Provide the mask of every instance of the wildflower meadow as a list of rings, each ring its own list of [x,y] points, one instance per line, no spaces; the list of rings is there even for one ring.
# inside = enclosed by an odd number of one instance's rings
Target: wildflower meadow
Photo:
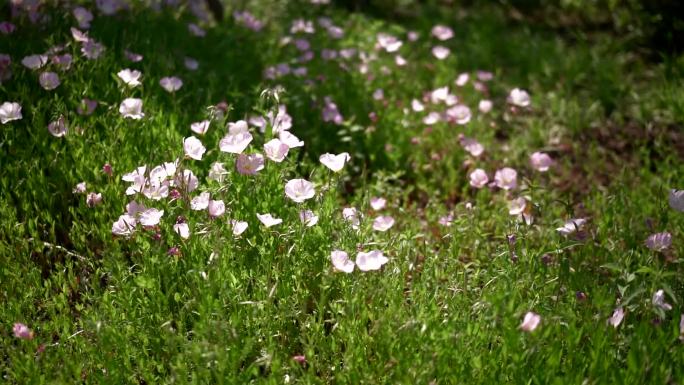
[[[9,0],[0,9],[0,384],[683,384],[684,377],[684,57],[675,44],[676,28],[661,36],[667,12],[653,28],[651,10],[637,1],[599,2],[382,0],[362,1],[303,0],[299,1],[110,0],[82,1]]]

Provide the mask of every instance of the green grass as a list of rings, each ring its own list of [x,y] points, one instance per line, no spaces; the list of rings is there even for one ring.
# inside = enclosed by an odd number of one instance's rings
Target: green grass
[[[107,47],[100,60],[83,59],[68,29],[77,24],[67,10],[46,8],[51,21],[40,27],[23,18],[14,20],[18,30],[0,39],[0,52],[11,55],[13,77],[0,85],[0,102],[20,102],[24,118],[0,126],[0,371],[4,383],[136,383],[464,384],[469,383],[580,384],[683,383],[684,347],[680,339],[683,288],[684,214],[668,207],[668,190],[684,187],[684,69],[681,58],[669,57],[659,64],[644,60],[618,36],[602,32],[566,37],[536,24],[510,21],[499,7],[480,6],[456,11],[425,4],[420,13],[404,20],[380,19],[327,6],[282,2],[247,6],[266,26],[258,34],[229,19],[208,29],[204,39],[188,35],[186,24],[194,19],[180,8],[157,13],[138,5],[110,17],[97,13],[89,34]],[[191,135],[190,124],[211,116],[207,107],[225,100],[230,106],[226,119],[216,119],[202,141],[208,150],[201,161],[184,159],[180,165],[200,177],[200,190],[226,202],[226,214],[216,219],[189,209],[188,196],[175,201],[135,199],[165,211],[157,230],[138,230],[130,239],[112,236],[111,228],[130,200],[122,176],[141,165],[152,166],[183,157],[182,139]],[[218,151],[225,123],[276,110],[275,94],[293,118],[292,132],[306,142],[280,163],[270,162],[255,177],[238,174],[234,155]],[[463,126],[440,123],[427,131],[409,101],[446,84],[473,112],[472,120]],[[300,56],[293,45],[281,45],[294,17],[314,20],[318,32],[306,36],[317,53],[304,76],[264,80],[264,69]],[[51,92],[41,89],[37,72],[21,66],[23,56],[44,52],[57,43],[75,57],[71,70],[58,73],[63,84]],[[329,254],[337,248],[355,258],[357,251],[382,250],[390,260],[380,271],[344,273],[333,271]],[[468,186],[468,171],[480,166],[492,177],[504,165],[517,169],[519,187],[512,192]],[[318,53],[325,47],[335,49],[352,47],[379,55],[368,64],[372,78],[357,71],[359,59],[323,61]],[[443,44],[453,52],[444,62],[432,58],[430,30],[436,22],[452,26],[456,36]],[[315,182],[317,197],[299,205],[285,197],[284,184],[294,177]],[[494,110],[485,116],[476,110],[482,95],[471,87],[477,69],[492,71],[495,79],[487,83]],[[405,41],[399,52],[409,63],[397,68],[391,55],[373,49],[378,32],[390,33]],[[389,203],[381,212],[397,220],[388,232],[373,231],[370,197],[383,196]],[[517,86],[532,94],[532,108],[513,114],[506,105],[506,94]],[[526,196],[535,219],[530,227],[508,213],[508,199]],[[353,160],[338,174],[318,163],[319,154],[349,151]],[[144,119],[122,119],[118,104],[126,97],[143,98]],[[563,237],[555,231],[566,219],[589,217],[582,237]],[[547,151],[556,162],[547,174],[532,170],[527,157],[535,151]],[[340,127],[322,120],[324,97],[331,96],[346,120]],[[672,246],[661,254],[643,245],[651,233],[672,232]],[[131,89],[121,85],[115,74],[126,67],[141,70],[143,86]],[[487,149],[481,158],[472,158],[459,145],[458,133],[478,139]],[[101,205],[87,208],[85,196],[71,192],[81,182],[104,197]],[[315,20],[324,15],[346,31],[341,39],[331,39]],[[520,323],[528,310],[541,314],[541,325],[530,334],[519,330]],[[63,139],[51,136],[46,126],[63,114],[70,129]],[[205,179],[213,162],[222,161],[230,172],[222,183]],[[185,85],[173,95],[158,85],[160,77],[181,76]],[[77,115],[75,108],[84,96],[101,102],[92,116]],[[342,218],[343,207],[356,207],[363,216],[357,231]],[[178,216],[185,216],[193,235],[182,241],[172,230]],[[36,333],[32,341],[13,337],[13,323],[26,323]],[[674,309],[665,312],[651,303],[652,294],[662,288]],[[272,135],[252,129],[254,139],[246,152],[259,152]],[[297,215],[305,207],[320,216],[317,226],[305,227]],[[284,222],[266,230],[255,214],[271,212]],[[618,305],[627,311],[623,323],[615,329],[606,322]],[[228,219],[246,220],[250,226],[242,236],[234,237]],[[124,48],[145,55],[141,63],[129,63],[123,55]],[[461,89],[452,84],[460,72],[470,72],[471,82]],[[182,65],[185,55],[199,60],[199,71],[189,71]],[[409,30],[419,31],[420,39],[412,44],[404,38]],[[454,219],[449,227],[437,222],[450,212]],[[372,92],[383,88],[385,101],[374,101]],[[114,169],[111,178],[101,170],[107,162]],[[178,247],[180,256],[167,255],[170,247]],[[304,354],[305,365],[292,359]]]

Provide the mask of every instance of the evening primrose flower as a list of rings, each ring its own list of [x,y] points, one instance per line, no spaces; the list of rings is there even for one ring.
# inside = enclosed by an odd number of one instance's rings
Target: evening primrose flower
[[[188,70],[195,71],[199,68],[199,63],[196,59],[189,57],[185,57],[184,60],[184,65]]]
[[[475,157],[479,157],[484,151],[484,146],[480,143],[477,140],[460,135],[459,140],[462,147],[470,154]]]
[[[34,338],[34,332],[26,325],[22,323],[14,323],[13,328],[13,333],[16,338],[29,340]]]
[[[199,195],[195,197],[191,200],[191,210],[197,211],[201,211],[207,209],[210,199],[210,193],[208,192],[204,192]]]
[[[119,110],[120,114],[125,118],[130,118],[136,120],[142,119],[144,117],[144,113],[142,111],[142,100],[137,98],[128,98],[124,99],[120,105]]]
[[[185,156],[197,160],[201,160],[206,150],[201,141],[195,137],[191,136],[183,140],[183,145]]]
[[[515,216],[523,214],[527,206],[527,200],[523,197],[519,197],[508,202],[509,212],[509,214]]]
[[[234,236],[238,236],[242,234],[248,227],[248,223],[244,221],[232,220],[231,221],[232,231]]]
[[[225,205],[223,201],[221,200],[210,200],[208,204],[208,212],[210,216],[215,218],[220,216],[224,214],[225,210]]]
[[[541,320],[541,316],[533,312],[527,312],[524,317],[522,324],[520,325],[520,329],[526,332],[531,332],[535,330],[539,325]]]
[[[220,183],[223,182],[224,178],[228,173],[223,164],[224,163],[216,162],[212,163],[212,164],[208,174],[207,179],[215,181]]]
[[[260,154],[257,153],[253,154],[239,154],[236,163],[236,167],[239,173],[245,175],[255,175],[258,171],[263,170],[264,166],[264,157]]]
[[[247,147],[253,139],[252,135],[248,132],[239,132],[237,133],[229,133],[221,139],[219,143],[219,147],[222,152],[225,152],[237,154],[241,154]]]
[[[544,172],[548,171],[553,162],[552,158],[548,154],[541,152],[535,152],[530,155],[530,163],[534,169],[540,172]]]
[[[72,13],[74,17],[79,25],[79,28],[86,29],[90,28],[90,23],[93,19],[93,15],[90,11],[83,7],[80,6],[73,9]]]
[[[463,125],[467,124],[471,119],[472,114],[470,108],[464,105],[456,105],[446,110],[446,116],[448,120],[454,122],[458,124]]]
[[[529,94],[523,90],[518,88],[514,88],[514,89],[510,91],[509,96],[508,94],[507,102],[515,106],[520,107],[528,107],[531,103]]]
[[[136,218],[128,214],[123,214],[113,223],[111,231],[114,235],[128,237],[134,233],[137,222]]]
[[[137,70],[123,69],[116,74],[122,80],[124,84],[128,85],[130,87],[135,87],[140,85],[141,72]]]
[[[81,182],[77,184],[72,191],[72,193],[77,194],[85,194],[86,192],[87,187],[86,182]]]
[[[455,82],[456,85],[460,87],[462,87],[465,85],[466,85],[470,78],[468,73],[460,73]]]
[[[100,43],[99,43],[92,39],[88,39],[88,40],[84,42],[81,48],[81,52],[86,59],[94,60],[99,58],[104,51],[104,46]]]
[[[63,137],[67,132],[67,128],[64,116],[60,116],[57,120],[49,123],[48,126],[48,130],[50,134],[56,137]]]
[[[655,251],[660,252],[665,250],[671,246],[672,240],[672,235],[668,232],[662,232],[660,233],[656,233],[651,235],[646,239],[645,243],[648,248]]]
[[[140,217],[139,220],[142,225],[148,227],[156,226],[159,222],[164,213],[164,210],[159,210],[154,208],[150,208],[140,213]]]
[[[481,113],[485,114],[491,111],[493,106],[493,104],[491,100],[484,99],[479,101],[478,108]]]
[[[382,266],[388,262],[388,258],[384,256],[382,252],[378,250],[372,250],[368,252],[358,252],[356,259],[356,264],[361,271],[368,271],[379,270]]]
[[[174,181],[176,186],[184,189],[188,192],[192,192],[192,191],[196,190],[199,185],[199,180],[191,170],[185,169],[181,176],[180,174],[175,176]]]
[[[286,183],[285,188],[285,195],[293,201],[297,203],[301,203],[305,201],[314,197],[315,193],[314,184],[304,179],[292,179]]]
[[[124,53],[125,57],[130,61],[135,63],[139,62],[143,60],[143,56],[137,53],[132,52],[127,50],[125,50]]]
[[[56,73],[52,72],[42,72],[39,77],[39,82],[42,88],[49,91],[54,89],[58,87],[61,83],[59,77]]]
[[[163,77],[160,81],[159,83],[163,89],[170,93],[172,93],[178,90],[182,87],[183,83],[181,79],[177,77],[173,76],[169,77]]]
[[[384,232],[388,230],[394,225],[395,221],[393,217],[389,216],[379,216],[374,219],[373,224],[372,226],[374,230]]]
[[[672,305],[669,305],[671,304],[665,302],[665,295],[664,290],[660,289],[660,290],[656,291],[653,296],[652,299],[652,304],[657,307],[663,310],[668,311],[672,309]]]
[[[374,197],[370,199],[370,205],[373,210],[378,211],[382,209],[386,206],[386,199],[385,199],[381,197]]]
[[[342,211],[343,218],[348,222],[351,223],[352,228],[354,229],[358,229],[360,224],[360,220],[358,211],[353,207],[345,207]]]
[[[299,212],[300,221],[308,227],[311,227],[317,224],[319,217],[312,212],[314,211],[308,210],[303,210]]]
[[[495,182],[496,186],[502,189],[507,190],[515,189],[517,186],[517,172],[513,169],[507,167],[496,171],[495,176]]]
[[[330,258],[335,270],[346,273],[352,273],[355,267],[355,263],[349,259],[348,255],[346,252],[339,250],[332,250]]]
[[[488,177],[486,173],[483,169],[478,168],[471,172],[469,176],[471,186],[478,189],[485,187],[489,181]]]
[[[102,196],[101,193],[97,193],[91,192],[87,194],[86,199],[86,205],[91,208],[101,204],[102,200]]]
[[[268,228],[279,224],[282,223],[282,219],[273,217],[270,213],[262,214],[258,214],[257,212],[257,217],[262,224],[263,224]]]
[[[324,154],[319,157],[319,161],[325,166],[334,172],[338,172],[342,170],[344,166],[350,159],[350,155],[346,151],[336,155],[329,153]]]
[[[297,137],[293,134],[288,131],[283,131],[279,132],[279,140],[285,144],[290,148],[304,147],[304,142],[302,141]]]
[[[617,307],[619,308],[615,309],[611,317],[609,317],[608,322],[611,325],[615,328],[617,328],[622,322],[624,318],[625,313],[622,307]]]
[[[439,45],[436,46],[432,48],[432,52],[433,56],[439,60],[443,60],[447,58],[450,54],[450,50],[446,47]]]
[[[208,120],[202,120],[204,121],[196,122],[191,124],[191,130],[196,133],[200,135],[204,135],[208,130],[210,125],[210,121]]]
[[[39,69],[48,63],[48,55],[30,55],[23,58],[21,62],[26,68],[33,70]]]
[[[403,44],[403,42],[394,36],[383,33],[377,34],[377,43],[379,47],[383,49],[387,52],[390,53],[398,51]]]
[[[684,190],[680,190],[672,189],[669,194],[669,203],[670,207],[677,211],[684,212]]]
[[[582,229],[587,220],[586,218],[573,218],[575,219],[570,219],[565,222],[564,225],[556,229],[561,235],[567,236],[573,233]]]
[[[434,37],[441,41],[445,41],[450,39],[454,36],[454,32],[453,31],[450,27],[442,25],[436,25],[432,28],[431,32]]]
[[[284,143],[280,139],[274,138],[264,144],[264,152],[267,158],[275,162],[282,162],[287,155],[289,151],[289,147]]]
[[[180,223],[176,223],[173,227],[175,233],[176,232],[180,237],[184,239],[188,239],[190,236],[190,229],[188,224],[184,222],[178,222]]]

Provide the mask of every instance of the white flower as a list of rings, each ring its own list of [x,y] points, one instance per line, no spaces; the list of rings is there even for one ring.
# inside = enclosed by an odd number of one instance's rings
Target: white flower
[[[135,87],[141,84],[140,82],[141,72],[137,70],[125,69],[118,72],[117,75],[125,84],[131,87]]]
[[[11,121],[16,120],[22,119],[22,115],[21,112],[22,108],[19,103],[13,102],[4,102],[0,107],[0,123],[5,124]]]
[[[509,212],[510,215],[514,215],[515,216],[523,214],[527,205],[527,200],[523,197],[519,197],[508,202]]]
[[[528,107],[530,104],[530,98],[529,94],[525,91],[518,88],[514,88],[509,94],[507,99],[508,103],[509,103],[515,106],[522,107]]]
[[[112,234],[120,236],[131,236],[135,229],[137,222],[134,216],[128,214],[124,214],[119,217],[117,221],[113,223],[112,228]]]
[[[236,167],[239,173],[245,175],[255,175],[259,171],[264,170],[264,158],[261,154],[255,153],[257,154],[239,154],[236,163]]]
[[[669,194],[669,203],[670,207],[677,211],[684,212],[684,190],[678,190],[672,189]]]
[[[47,64],[48,60],[48,55],[31,55],[23,58],[21,62],[24,66],[30,69],[35,70],[40,68]]]
[[[304,179],[292,179],[286,183],[285,188],[285,194],[292,200],[297,203],[301,203],[305,201],[314,197],[315,193],[314,187],[312,183]]]
[[[420,112],[424,111],[425,107],[424,106],[419,100],[415,99],[413,99],[411,103],[412,110],[416,112]]]
[[[67,128],[65,120],[63,116],[60,116],[57,120],[49,123],[48,126],[48,130],[53,136],[58,137],[63,137],[67,132]]]
[[[446,115],[449,120],[458,124],[463,125],[468,123],[471,119],[471,111],[467,106],[459,104],[446,110]]]
[[[460,87],[464,86],[469,80],[469,74],[467,73],[461,73],[457,78],[457,79],[455,82],[456,85]]]
[[[208,192],[204,192],[199,195],[195,197],[191,200],[191,209],[195,211],[201,211],[207,209],[207,208],[209,204],[210,197],[210,193]]]
[[[552,158],[548,154],[541,152],[534,152],[530,157],[530,163],[534,169],[540,172],[544,172],[548,171],[553,162]]]
[[[382,266],[388,262],[388,258],[385,257],[381,251],[377,250],[373,250],[368,252],[358,252],[356,259],[356,264],[361,271],[379,270]]]
[[[154,226],[158,224],[160,220],[164,213],[164,210],[160,210],[151,208],[140,213],[140,221],[141,225],[146,226]]]
[[[302,210],[299,214],[300,219],[307,227],[311,227],[317,224],[319,217],[312,212],[314,211],[308,210]]]
[[[478,105],[478,108],[481,113],[485,114],[491,111],[493,104],[491,100],[487,100],[485,99],[480,101]]]
[[[244,133],[249,131],[249,127],[247,122],[243,120],[239,120],[235,122],[229,122],[228,125],[228,132],[231,134],[235,134]]]
[[[349,222],[350,222],[353,229],[358,229],[360,224],[360,220],[359,215],[355,207],[347,207],[343,209],[342,214],[344,219]]]
[[[289,151],[289,147],[279,139],[275,138],[264,144],[264,152],[266,155],[266,157],[275,162],[282,162],[287,155]]]
[[[86,182],[79,182],[72,191],[72,193],[77,194],[84,194],[86,191]]]
[[[229,133],[219,141],[219,147],[222,152],[225,152],[237,154],[241,154],[247,147],[254,137],[248,132],[242,132],[234,134]]]
[[[293,134],[288,131],[283,130],[279,132],[279,139],[290,148],[295,148],[304,146],[304,142],[302,141]]]
[[[517,188],[517,172],[511,168],[506,167],[496,171],[495,176],[495,182],[496,186],[505,190],[509,190]]]
[[[214,217],[218,217],[224,214],[225,210],[225,205],[223,201],[221,200],[210,200],[208,204],[208,211],[210,216]]]
[[[454,35],[453,31],[450,27],[442,25],[436,25],[432,28],[431,32],[434,37],[441,41],[443,41],[451,39]]]
[[[201,160],[206,150],[201,141],[195,137],[191,136],[183,140],[183,146],[185,154],[188,157],[197,160]]]
[[[102,202],[102,197],[101,193],[97,193],[91,192],[87,194],[86,199],[86,205],[89,207],[94,207],[98,205]]]
[[[439,60],[443,60],[447,57],[448,57],[450,53],[449,49],[443,46],[438,45],[432,48],[432,54]]]
[[[525,314],[522,324],[520,325],[520,329],[526,332],[531,332],[535,330],[538,326],[541,320],[541,316],[533,312],[529,312]]]
[[[183,83],[181,79],[177,77],[173,76],[171,77],[165,77],[160,80],[160,84],[162,88],[163,88],[168,92],[174,92],[178,90],[182,87]]]
[[[212,164],[208,174],[207,179],[212,180],[213,180],[220,183],[224,181],[224,176],[228,174],[228,172],[225,168],[223,164],[224,163],[217,162],[212,163]]]
[[[344,166],[350,159],[350,155],[346,152],[343,152],[337,155],[329,153],[324,154],[319,157],[319,161],[328,168],[334,172],[340,172]]]
[[[282,219],[273,217],[270,213],[266,213],[268,214],[256,214],[259,220],[260,221],[267,227],[271,227],[279,224],[282,223]]]
[[[616,328],[620,325],[624,318],[624,311],[622,307],[616,308],[612,315],[608,320],[609,323],[615,328]]]
[[[581,229],[588,219],[585,218],[576,218],[574,219],[570,219],[565,222],[564,225],[556,229],[561,235],[567,236]]]
[[[389,216],[379,216],[375,218],[373,222],[373,226],[372,226],[374,230],[384,232],[388,230],[394,225],[395,221],[393,217]]]
[[[423,123],[427,125],[432,125],[439,122],[441,119],[441,115],[437,112],[433,111],[423,118]]]
[[[191,130],[196,133],[200,135],[204,135],[208,130],[210,125],[210,121],[208,120],[202,120],[204,121],[196,122],[191,124]]]
[[[189,227],[187,223],[178,223],[173,226],[174,231],[182,238],[184,239],[188,239],[190,235],[190,231]]]
[[[385,199],[381,197],[374,197],[370,199],[370,204],[372,209],[376,211],[378,211],[382,209],[386,206],[386,199]]]
[[[242,234],[248,227],[248,223],[243,221],[233,220],[231,220],[232,231],[234,236],[238,236]]]
[[[668,311],[672,309],[672,306],[668,303],[665,302],[665,295],[664,290],[660,289],[653,294],[652,301],[653,305],[663,310]]]
[[[56,88],[61,84],[59,77],[56,73],[52,72],[42,72],[39,77],[39,82],[42,88],[46,90],[52,90]]]
[[[469,176],[471,186],[478,189],[483,187],[486,186],[489,181],[488,177],[485,171],[481,169],[478,168],[471,172]]]
[[[349,259],[347,253],[343,251],[339,250],[333,250],[331,253],[331,261],[335,269],[338,271],[346,273],[352,273],[355,267],[354,262]]]
[[[120,104],[119,111],[121,115],[125,118],[130,118],[136,120],[138,120],[145,116],[142,110],[142,100],[135,98],[127,98]]]

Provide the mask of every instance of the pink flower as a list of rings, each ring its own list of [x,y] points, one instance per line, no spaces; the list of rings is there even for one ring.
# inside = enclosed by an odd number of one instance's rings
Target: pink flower
[[[653,296],[652,299],[652,304],[657,307],[663,310],[668,311],[672,309],[672,305],[669,305],[671,304],[665,302],[665,295],[664,290],[660,289],[660,290],[656,291]]]
[[[92,114],[96,108],[98,104],[99,103],[95,100],[87,99],[88,98],[83,98],[80,103],[77,107],[77,114],[87,116]]]
[[[177,77],[173,76],[171,77],[165,77],[160,80],[160,84],[162,88],[168,92],[172,93],[178,90],[182,87],[183,83],[181,79]]]
[[[206,31],[204,30],[196,24],[192,23],[188,23],[188,31],[193,35],[197,37],[202,37],[206,36]]]
[[[347,253],[343,251],[339,250],[332,250],[330,258],[335,270],[346,273],[352,273],[355,267],[354,262],[350,260]]]
[[[478,108],[481,113],[485,114],[491,111],[493,105],[492,101],[484,99],[485,100],[480,100],[479,105],[478,103]]]
[[[302,223],[309,227],[316,225],[319,219],[318,216],[313,213],[313,211],[309,210],[303,210],[299,212],[299,216]]]
[[[350,155],[346,152],[343,152],[337,155],[329,153],[324,154],[319,157],[319,161],[325,166],[334,172],[338,172],[342,170],[344,166],[350,159]]]
[[[314,197],[315,193],[314,187],[312,183],[304,179],[292,179],[286,183],[285,188],[285,194],[293,201],[297,203],[301,203],[305,201]]]
[[[287,155],[289,151],[289,147],[279,139],[275,138],[264,144],[264,152],[267,158],[275,162],[282,162]]]
[[[142,119],[144,117],[144,113],[142,111],[142,100],[135,98],[127,98],[120,104],[119,111],[121,115],[125,118],[130,118],[136,120]]]
[[[234,236],[238,236],[242,234],[248,227],[248,223],[243,221],[233,220],[231,220],[232,231]]]
[[[139,54],[125,50],[124,53],[126,58],[130,61],[136,63],[134,62],[139,62],[143,60],[143,56]]]
[[[234,134],[230,133],[221,139],[219,143],[219,147],[222,152],[225,152],[237,154],[241,154],[247,147],[253,139],[252,135],[248,132],[240,132]]]
[[[672,235],[668,232],[662,232],[660,233],[656,233],[651,235],[646,239],[645,243],[648,248],[655,251],[660,252],[665,250],[671,246],[672,240]]]
[[[360,220],[359,215],[355,207],[347,207],[343,209],[342,214],[344,219],[348,222],[350,222],[353,229],[358,229],[360,224]]]
[[[87,32],[83,32],[73,27],[70,29],[72,36],[76,42],[83,43],[88,42],[90,39]]]
[[[335,124],[339,125],[343,123],[344,119],[337,106],[329,96],[324,99],[325,104],[322,113],[322,117],[324,122],[332,122]]]
[[[59,116],[58,120],[48,123],[48,130],[53,136],[58,137],[62,137],[67,134],[67,129],[65,120],[63,116]]]
[[[87,194],[86,199],[86,205],[91,208],[101,204],[102,200],[102,196],[101,193],[97,193],[91,192]]]
[[[525,91],[518,88],[514,88],[509,94],[507,99],[508,103],[509,103],[515,106],[522,107],[528,107],[530,104],[530,98],[529,94]]]
[[[441,119],[441,115],[437,112],[432,111],[434,112],[430,112],[423,120],[423,123],[427,125],[432,125],[438,123]]]
[[[456,123],[462,125],[467,124],[471,119],[471,111],[467,106],[463,105],[457,105],[450,108],[446,111],[446,116],[448,120]]]
[[[488,177],[485,171],[481,169],[478,168],[471,172],[469,176],[471,186],[479,189],[485,187],[486,185],[489,181]]]
[[[389,216],[379,216],[374,219],[373,224],[372,226],[374,230],[384,232],[388,230],[394,225],[395,221],[393,217]]]
[[[187,240],[190,236],[190,229],[188,224],[183,222],[179,223],[176,223],[173,227],[174,231],[182,238]]]
[[[475,157],[479,157],[484,152],[484,148],[482,144],[480,144],[477,140],[463,136],[460,136],[460,143],[466,151]]]
[[[373,95],[372,96],[374,100],[383,100],[384,98],[384,91],[381,89],[376,89],[373,93]]]
[[[117,221],[113,223],[112,228],[112,233],[115,235],[127,237],[134,233],[137,222],[135,217],[128,214],[124,214],[119,217]]]
[[[543,172],[548,171],[549,167],[552,165],[553,161],[549,155],[545,153],[541,152],[534,152],[530,157],[530,162],[533,168],[538,171]]]
[[[256,153],[254,154],[239,154],[237,158],[236,167],[239,173],[245,175],[255,175],[256,173],[264,168],[264,157],[260,154]]]
[[[492,72],[484,71],[479,70],[478,72],[477,70],[477,76],[478,80],[485,82],[489,81],[493,79],[493,74]]]
[[[561,235],[567,236],[572,234],[577,231],[581,230],[585,223],[586,223],[587,219],[583,218],[577,218],[571,219],[565,222],[563,226],[556,229]]]
[[[210,197],[210,193],[208,192],[204,192],[199,195],[195,197],[191,200],[191,210],[198,211],[206,210],[209,204]]]
[[[519,197],[508,202],[509,212],[510,215],[518,216],[516,215],[522,215],[525,210],[527,206],[527,200],[523,197]]]
[[[296,136],[288,131],[281,131],[279,134],[279,140],[285,144],[290,148],[295,148],[304,146],[304,142],[299,140]]]
[[[31,55],[23,58],[21,62],[25,67],[34,70],[39,69],[48,63],[48,56],[44,55]]]
[[[447,26],[441,25],[435,25],[432,29],[431,34],[436,38],[441,41],[445,41],[451,39],[454,35],[453,30]]]
[[[403,42],[395,37],[384,33],[377,34],[377,45],[384,50],[389,53],[396,52],[403,44]]]
[[[142,75],[140,71],[136,70],[127,69],[123,69],[117,73],[117,76],[127,85],[131,87],[135,87],[141,84],[140,79],[141,75]]]
[[[407,64],[407,60],[400,55],[396,55],[395,58],[395,63],[396,65],[402,67],[400,66],[404,66]]]
[[[199,68],[199,62],[193,58],[189,57],[185,57],[184,60],[184,65],[188,70],[195,71]]]
[[[13,328],[13,333],[16,338],[29,340],[33,339],[34,335],[33,331],[30,330],[25,324],[21,323],[14,323]]]
[[[282,223],[282,219],[273,217],[270,213],[266,213],[268,214],[256,214],[258,219],[268,228],[279,224]]]
[[[194,191],[199,185],[199,181],[198,179],[191,170],[185,169],[182,175],[176,175],[174,180],[176,185],[180,188],[184,189],[188,192]]]
[[[119,11],[123,6],[120,0],[96,0],[96,5],[99,10],[105,15],[112,15]]]
[[[618,307],[613,313],[611,317],[608,320],[609,324],[616,328],[621,324],[624,318],[625,313],[622,307]]]
[[[469,80],[469,74],[467,73],[460,73],[455,82],[456,85],[460,87],[463,87]]]
[[[81,52],[85,58],[92,60],[99,58],[104,51],[104,46],[92,39],[88,39],[88,40],[84,42],[81,48]]]
[[[535,330],[539,325],[541,320],[541,316],[533,312],[529,312],[525,314],[522,324],[520,325],[520,329],[526,332],[531,332]]]
[[[214,217],[218,217],[224,214],[225,210],[225,205],[223,201],[221,200],[210,200],[208,204],[208,211],[210,216]]]
[[[443,46],[439,45],[432,48],[432,52],[433,56],[439,60],[443,60],[447,58],[450,54],[450,50]]]
[[[509,190],[517,188],[517,172],[513,169],[507,167],[496,171],[495,176],[495,182],[496,186],[505,190]]]
[[[368,252],[358,252],[356,259],[356,264],[361,271],[366,271],[379,270],[382,266],[388,262],[388,258],[385,257],[381,251],[377,250],[372,250]]]
[[[228,172],[225,168],[223,164],[224,163],[216,162],[212,163],[212,164],[208,174],[207,179],[215,181],[220,183],[224,181],[224,176],[228,174]]]
[[[90,23],[93,19],[93,14],[85,8],[79,6],[73,9],[72,13],[76,20],[79,25],[79,28],[86,29],[90,28]]]
[[[15,25],[9,22],[5,21],[1,22],[0,23],[0,32],[4,35],[8,35],[14,32],[16,29]]]
[[[0,107],[0,123],[5,124],[11,121],[22,119],[22,115],[21,112],[22,108],[19,103],[13,102],[4,102]]]
[[[77,194],[84,194],[86,191],[86,182],[79,182],[72,191],[72,193]]]
[[[374,197],[370,199],[370,204],[372,209],[376,211],[378,211],[384,208],[386,204],[386,199],[385,199],[381,197]]]
[[[152,227],[157,225],[160,221],[160,220],[164,213],[164,210],[160,210],[152,208],[150,208],[140,213],[140,221],[141,225],[148,227]]]
[[[191,136],[183,140],[183,145],[185,156],[197,160],[201,160],[206,150],[201,141],[195,137]]]
[[[200,135],[204,135],[208,130],[210,125],[210,121],[208,120],[202,120],[204,121],[196,122],[191,124],[191,130],[196,133]]]
[[[43,72],[39,77],[39,82],[42,88],[46,90],[52,90],[56,88],[60,85],[60,80],[57,74],[53,72]]]
[[[677,211],[684,212],[684,190],[678,190],[672,189],[669,194],[669,203],[670,207]]]

